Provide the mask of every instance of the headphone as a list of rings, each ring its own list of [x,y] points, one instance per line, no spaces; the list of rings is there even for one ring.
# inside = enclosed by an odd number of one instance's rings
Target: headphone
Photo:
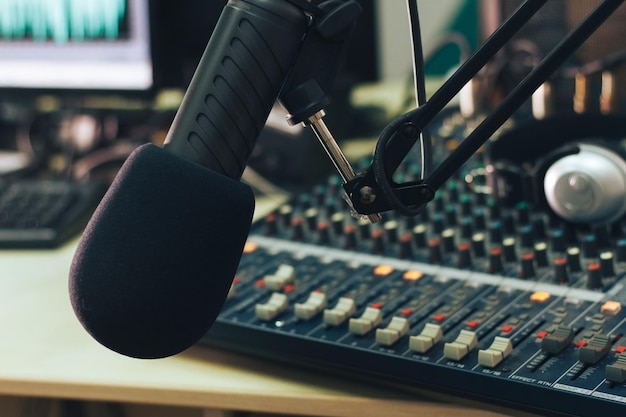
[[[619,220],[626,212],[626,150],[622,144],[626,134],[626,117],[615,115],[588,114],[554,116],[550,118],[526,122],[506,132],[489,143],[486,150],[486,167],[487,188],[497,201],[509,204],[526,200],[535,206],[549,209],[559,217],[572,223],[609,224]]]

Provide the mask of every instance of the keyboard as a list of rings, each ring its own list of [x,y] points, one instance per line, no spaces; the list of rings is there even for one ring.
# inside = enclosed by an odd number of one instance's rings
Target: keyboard
[[[6,249],[15,248],[50,248],[57,247],[80,233],[83,229],[106,190],[106,186],[102,184],[90,183],[81,183],[65,180],[33,179],[20,179],[11,181],[0,181],[0,248]]]

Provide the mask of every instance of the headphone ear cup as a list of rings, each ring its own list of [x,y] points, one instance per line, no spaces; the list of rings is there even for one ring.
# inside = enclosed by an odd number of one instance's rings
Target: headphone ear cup
[[[487,149],[487,161],[490,168],[489,181],[494,199],[505,204],[526,201],[539,208],[547,208],[566,221],[578,223],[610,223],[620,218],[626,210],[621,208],[626,200],[626,188],[622,188],[621,180],[626,177],[625,151],[621,141],[626,135],[626,117],[611,115],[586,114],[582,115],[564,115],[525,123],[505,133],[490,143]],[[584,182],[591,188],[580,189]]]
[[[545,171],[543,178],[543,190],[549,207],[557,214],[564,219],[575,223],[604,224],[612,223],[621,218],[626,211],[626,162],[622,156],[606,147],[583,143],[578,145],[579,152],[568,154],[550,164]]]

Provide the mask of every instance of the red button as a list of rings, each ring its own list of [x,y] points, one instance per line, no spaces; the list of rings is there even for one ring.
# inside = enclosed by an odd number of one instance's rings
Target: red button
[[[626,346],[617,346],[615,349],[615,353],[618,354],[622,354],[620,353],[626,352]]]
[[[504,333],[509,333],[513,330],[513,326],[507,324],[502,327],[501,330]]]
[[[434,316],[434,320],[438,322],[441,322],[445,320],[446,318],[445,314],[437,314]]]
[[[379,302],[375,302],[371,304],[371,307],[377,309],[381,309],[383,307],[383,303]]]
[[[285,285],[284,290],[285,293],[290,293],[294,291],[295,290],[295,286],[292,284],[287,284],[289,285]]]
[[[580,348],[586,346],[587,346],[587,342],[584,340],[580,340],[575,343],[576,348],[577,347]]]
[[[472,320],[467,323],[467,327],[474,329],[478,327],[479,326],[479,322],[476,320]]]
[[[539,331],[536,336],[537,338],[542,339],[546,337],[549,333],[546,331]]]
[[[401,310],[401,314],[406,317],[410,316],[415,311],[411,308],[405,308]]]

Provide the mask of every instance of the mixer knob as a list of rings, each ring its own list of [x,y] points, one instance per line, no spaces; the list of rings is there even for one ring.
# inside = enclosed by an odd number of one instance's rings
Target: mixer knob
[[[517,204],[516,209],[516,213],[518,224],[523,225],[525,225],[529,224],[530,218],[530,212],[528,206],[525,202],[521,202]]]
[[[552,334],[548,335],[542,339],[541,343],[541,347],[544,352],[551,354],[556,354],[560,352],[571,343],[574,337],[574,331],[571,327],[567,326],[559,325]]]
[[[459,244],[457,256],[457,268],[463,268],[470,267],[472,263],[471,258],[471,250],[470,252],[471,247],[469,243],[465,242]]]
[[[371,235],[372,241],[372,249],[373,253],[377,254],[381,254],[385,251],[384,235],[383,231],[377,229],[373,231],[372,231]]]
[[[458,225],[457,224],[457,212],[456,205],[448,205],[445,212],[445,216],[446,224],[451,227]]]
[[[493,222],[492,222],[489,228],[489,233],[490,241],[493,243],[498,244],[502,242],[503,236],[501,223],[499,221],[495,221]]]
[[[313,231],[317,229],[317,225],[318,217],[319,214],[317,209],[315,208],[310,208],[305,211],[304,215],[308,229],[311,231]]]
[[[264,228],[265,226],[264,232],[266,236],[275,236],[278,232],[277,219],[277,215],[273,213],[268,215],[267,215],[264,220]]]
[[[358,224],[359,235],[360,239],[364,240],[368,240],[371,236],[371,222],[366,218],[361,218],[363,219],[359,219]]]
[[[473,216],[474,226],[475,230],[484,231],[486,228],[486,222],[484,210],[480,208],[474,210]]]
[[[266,303],[260,303],[255,305],[255,315],[258,320],[268,321],[272,320],[288,308],[288,299],[286,294],[282,293],[274,292]]]
[[[580,256],[580,248],[573,246],[575,247],[569,247],[566,252],[566,256],[568,267],[571,272],[578,272],[582,271]]]
[[[356,249],[357,245],[357,230],[356,226],[352,225],[347,225],[344,229],[344,247],[349,250],[352,250]]]
[[[333,232],[335,236],[341,236],[343,233],[344,223],[345,217],[343,213],[341,212],[336,212],[338,213],[334,213],[331,217],[331,222],[333,230]]]
[[[264,287],[270,290],[275,291],[282,289],[286,285],[294,281],[295,277],[295,269],[293,266],[286,264],[281,264],[273,274],[264,275],[263,279]]]
[[[508,237],[503,240],[502,244],[503,248],[503,253],[505,262],[516,262],[517,260],[516,239],[512,237]]]
[[[546,239],[547,237],[544,220],[541,218],[535,218],[532,222],[532,227],[533,233],[536,239]]]
[[[298,217],[294,217],[292,220],[291,225],[291,232],[292,230],[291,236],[292,240],[296,241],[300,241],[304,239],[304,222],[302,218]]]
[[[626,239],[619,239],[616,244],[616,248],[617,262],[626,262]]]
[[[427,238],[427,229],[425,225],[421,224],[419,224],[413,228],[413,239],[415,244],[417,248],[426,248],[428,239]]]
[[[496,274],[503,271],[502,256],[502,252],[499,247],[495,247],[490,250],[489,255],[488,273]]]
[[[437,343],[442,339],[443,333],[440,325],[429,323],[427,323],[419,335],[415,336],[411,336],[409,339],[409,348],[413,351],[420,353],[425,353],[429,350]]]
[[[534,254],[530,252],[527,252],[522,255],[521,261],[520,278],[525,279],[531,278],[535,276],[534,258]]]
[[[407,319],[403,317],[393,317],[389,323],[386,328],[376,330],[376,342],[382,345],[386,346],[390,346],[397,342],[397,341],[409,331],[409,324]]]
[[[490,200],[487,204],[489,212],[489,218],[492,220],[496,220],[500,218],[501,214],[501,206],[498,202],[494,200]]]
[[[545,267],[549,266],[549,261],[547,251],[547,244],[544,242],[539,242],[534,245],[534,253],[535,261],[538,267]]]
[[[599,256],[602,275],[605,278],[610,278],[615,276],[614,258],[613,253],[609,251],[601,252]]]
[[[505,213],[507,214],[503,215],[501,220],[502,224],[502,229],[503,231],[506,236],[514,235],[516,234],[515,221],[513,217],[510,213]]]
[[[400,241],[398,257],[401,259],[405,259],[413,257],[412,240],[412,236],[409,234],[404,234],[400,237]]]
[[[535,240],[533,234],[532,227],[528,225],[523,225],[525,226],[520,227],[520,244],[522,248],[532,248]]]
[[[355,313],[356,307],[354,300],[351,298],[345,297],[341,297],[333,309],[324,309],[323,320],[326,325],[333,326],[339,326]]]
[[[447,253],[451,253],[455,252],[456,248],[455,239],[455,235],[456,233],[454,228],[448,228],[443,231],[441,236],[443,249]]]
[[[384,231],[387,239],[387,242],[392,243],[396,243],[398,239],[398,222],[394,220],[391,220],[386,222],[383,226]]]
[[[582,247],[583,257],[588,258],[596,258],[598,255],[598,247],[595,235],[591,234],[584,237],[582,243]]]
[[[513,349],[513,347],[510,339],[498,336],[496,336],[490,347],[485,350],[479,350],[478,355],[478,361],[483,367],[494,368],[506,358],[509,356]]]
[[[443,260],[440,240],[437,238],[433,238],[428,241],[429,257],[429,262],[436,264],[440,263]]]
[[[617,361],[613,364],[606,366],[605,373],[605,377],[608,381],[620,384],[626,381],[626,353],[622,353],[617,356]]]
[[[552,252],[561,253],[565,251],[565,240],[563,232],[561,229],[557,229],[552,232],[552,235],[550,239]]]
[[[443,231],[445,227],[443,218],[439,211],[437,213],[433,215],[432,223],[432,228],[435,234],[439,234]]]
[[[349,332],[353,334],[360,335],[364,335],[377,326],[382,322],[382,313],[380,309],[371,307],[367,307],[359,318],[351,318],[349,321]]]
[[[590,364],[594,364],[601,360],[609,351],[611,347],[611,339],[605,334],[595,334],[588,343],[579,349],[579,360],[584,363]]]
[[[318,291],[312,291],[304,303],[296,303],[294,306],[294,313],[297,318],[304,320],[309,320],[324,309],[327,304],[327,299],[326,295],[322,292]]]
[[[591,289],[599,289],[603,287],[601,265],[598,263],[594,262],[587,265],[587,287]]]
[[[322,245],[326,245],[330,243],[331,239],[330,231],[329,228],[329,224],[326,222],[321,222],[317,224],[318,239],[318,243]]]
[[[293,207],[288,204],[284,204],[286,205],[282,205],[279,209],[279,216],[281,223],[283,227],[287,228],[290,226],[293,213]]]
[[[472,219],[466,217],[461,220],[460,231],[460,237],[463,239],[470,239],[474,232],[473,231]]]
[[[477,233],[472,236],[472,246],[473,252],[475,257],[481,258],[486,256],[485,240],[485,235],[482,233]]]
[[[450,343],[445,343],[444,348],[444,355],[446,358],[458,361],[464,358],[468,353],[476,348],[478,343],[477,336],[475,332],[463,329],[459,334],[455,341]]]
[[[569,280],[567,268],[567,263],[566,258],[562,257],[554,258],[553,265],[554,279],[555,283],[560,284],[566,284]]]
[[[463,194],[461,197],[460,204],[461,202],[461,207],[460,211],[462,216],[470,216],[472,212],[472,202],[471,198],[472,197],[467,194]]]

